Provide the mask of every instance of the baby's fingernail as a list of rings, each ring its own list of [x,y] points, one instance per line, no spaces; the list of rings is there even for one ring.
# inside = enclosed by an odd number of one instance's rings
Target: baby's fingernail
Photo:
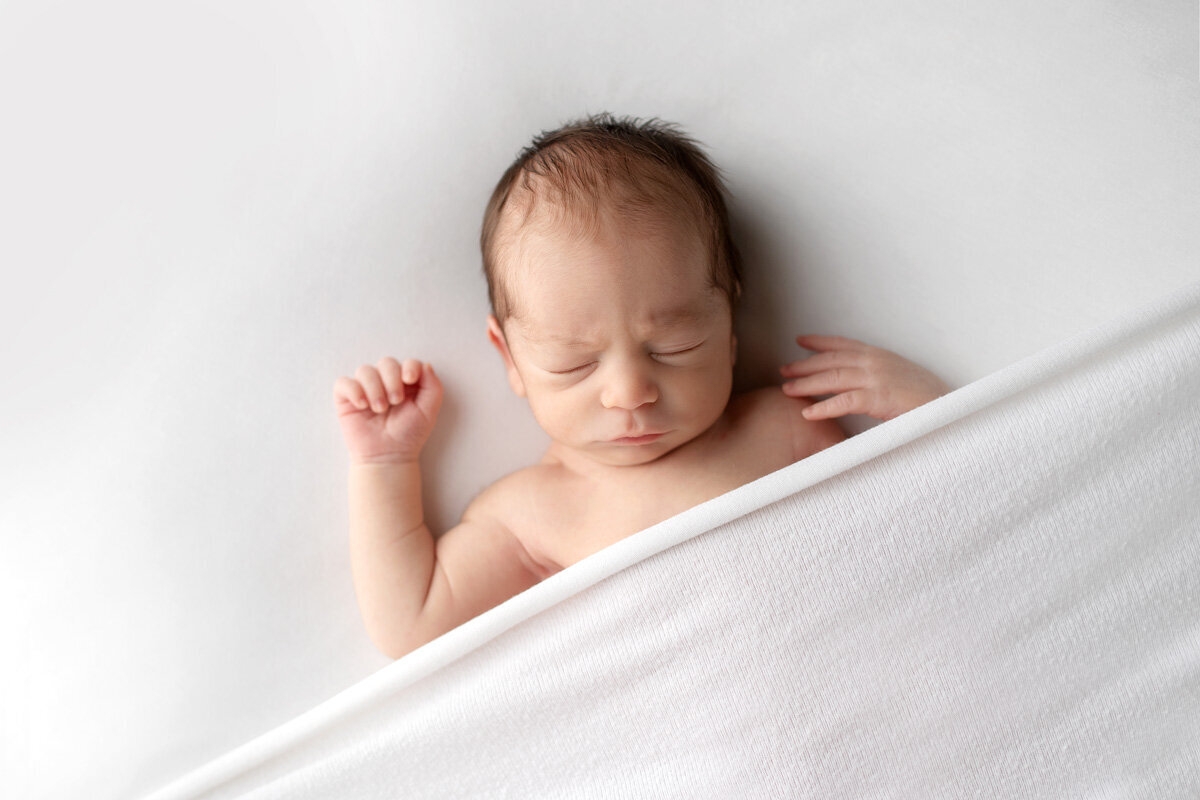
[[[400,398],[397,394],[393,394],[390,399],[393,404],[399,404],[400,402]]]

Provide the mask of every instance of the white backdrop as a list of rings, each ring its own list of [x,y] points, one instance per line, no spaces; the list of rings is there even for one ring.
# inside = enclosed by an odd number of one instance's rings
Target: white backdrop
[[[387,354],[433,361],[448,388],[445,409],[425,459],[429,517],[441,531],[485,484],[537,458],[546,442],[483,337],[487,304],[476,242],[484,204],[501,171],[536,132],[598,110],[676,121],[702,142],[727,175],[749,288],[740,323],[742,387],[774,381],[774,366],[797,355],[795,333],[843,334],[898,351],[960,386],[1200,277],[1200,91],[1196,5],[1192,0],[1035,2],[1031,0],[726,3],[721,7],[659,2],[372,3],[361,0],[56,3],[0,3],[0,213],[2,392],[0,396],[0,796],[44,798],[137,796],[295,716],[388,663],[372,649],[358,618],[347,558],[345,455],[331,405],[333,380]]]

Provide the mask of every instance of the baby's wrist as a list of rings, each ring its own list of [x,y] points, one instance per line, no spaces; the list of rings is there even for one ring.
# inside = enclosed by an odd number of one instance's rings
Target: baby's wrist
[[[409,457],[394,456],[382,457],[351,458],[350,463],[351,469],[382,469],[416,467],[420,465],[417,455]]]

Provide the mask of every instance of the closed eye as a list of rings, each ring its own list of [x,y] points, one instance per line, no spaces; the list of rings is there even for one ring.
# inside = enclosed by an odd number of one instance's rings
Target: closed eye
[[[684,354],[698,349],[703,343],[701,343],[694,346],[679,350],[667,352],[659,352],[653,353],[650,355],[657,357],[674,356]]]
[[[664,352],[654,352],[650,353],[651,357],[659,358],[675,356],[685,354],[698,349],[705,343],[701,342],[699,344],[679,350]],[[568,375],[580,372],[594,365],[596,361],[590,361],[575,367],[564,370],[546,370],[548,373],[558,375]]]
[[[548,373],[559,375],[565,375],[578,372],[594,364],[596,362],[589,362],[570,369],[557,371],[555,370],[547,370]]]

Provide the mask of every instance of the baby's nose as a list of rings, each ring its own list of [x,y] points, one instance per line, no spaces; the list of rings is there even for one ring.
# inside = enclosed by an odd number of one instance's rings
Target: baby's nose
[[[606,408],[618,408],[630,410],[658,401],[657,385],[642,371],[633,368],[613,369],[604,385],[601,396],[602,405]]]

